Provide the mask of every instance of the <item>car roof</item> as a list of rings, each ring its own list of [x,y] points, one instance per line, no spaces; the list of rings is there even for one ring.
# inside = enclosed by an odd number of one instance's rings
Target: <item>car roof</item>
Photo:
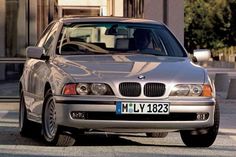
[[[64,17],[58,20],[65,24],[68,24],[82,22],[82,23],[87,22],[114,22],[129,23],[146,24],[155,24],[162,25],[162,23],[152,20],[136,18],[131,18],[117,17],[107,16],[90,17],[86,17],[71,16],[67,17]]]

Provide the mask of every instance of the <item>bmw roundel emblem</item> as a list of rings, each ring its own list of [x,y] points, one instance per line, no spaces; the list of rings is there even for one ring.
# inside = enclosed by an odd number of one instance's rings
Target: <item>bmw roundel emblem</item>
[[[144,80],[145,78],[145,76],[141,75],[137,77],[139,78],[138,79]]]

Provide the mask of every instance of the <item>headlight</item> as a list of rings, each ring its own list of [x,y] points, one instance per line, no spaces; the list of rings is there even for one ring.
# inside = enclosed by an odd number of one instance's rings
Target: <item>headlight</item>
[[[201,85],[193,84],[191,85],[176,85],[172,90],[170,96],[197,96],[212,97],[212,89],[210,85]]]
[[[170,96],[187,96],[189,94],[190,90],[190,89],[189,85],[176,85],[172,90]]]
[[[79,83],[76,88],[77,93],[80,95],[88,95],[90,91],[90,89],[89,84],[85,83]]]
[[[102,83],[68,83],[63,87],[62,92],[63,95],[83,95],[81,96],[88,95],[114,95],[114,93],[109,85]]]
[[[105,84],[99,83],[95,83],[91,85],[91,90],[94,95],[104,95],[107,91],[107,86]]]
[[[203,89],[202,85],[191,85],[190,91],[189,95],[192,96],[200,96],[202,93]]]

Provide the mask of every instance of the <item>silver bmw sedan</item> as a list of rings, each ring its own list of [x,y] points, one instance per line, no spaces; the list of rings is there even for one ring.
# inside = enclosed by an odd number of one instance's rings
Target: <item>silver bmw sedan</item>
[[[144,133],[149,137],[165,137],[170,131],[179,131],[185,145],[191,147],[208,147],[213,144],[218,133],[219,123],[219,107],[215,99],[215,90],[205,69],[193,63],[209,59],[209,53],[205,51],[197,51],[191,59],[179,42],[165,25],[152,20],[111,17],[69,17],[54,21],[48,26],[35,46],[28,47],[26,51],[27,57],[20,83],[20,134],[25,137],[36,133],[32,130],[40,131],[45,142],[52,145],[70,146],[74,144],[76,134],[91,131],[121,132],[136,133]]]

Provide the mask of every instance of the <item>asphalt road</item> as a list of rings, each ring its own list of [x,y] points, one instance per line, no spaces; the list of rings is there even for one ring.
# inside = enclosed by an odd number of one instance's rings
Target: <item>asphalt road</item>
[[[178,132],[171,133],[165,138],[148,138],[143,134],[122,134],[100,133],[91,133],[79,136],[75,145],[71,147],[55,147],[47,146],[41,141],[39,137],[31,138],[24,138],[19,135],[18,128],[18,113],[13,111],[0,111],[0,157],[7,157],[11,156],[18,157],[36,157],[47,156],[52,157],[63,156],[67,157],[74,156],[88,156],[95,157],[99,156],[103,157],[113,157],[130,156],[139,157],[143,156],[147,157],[166,156],[180,157],[184,156],[195,157],[199,156],[216,157],[222,156],[223,157],[236,157],[236,101],[228,100],[220,100],[221,117],[220,132],[214,144],[209,148],[187,148],[182,142]]]

